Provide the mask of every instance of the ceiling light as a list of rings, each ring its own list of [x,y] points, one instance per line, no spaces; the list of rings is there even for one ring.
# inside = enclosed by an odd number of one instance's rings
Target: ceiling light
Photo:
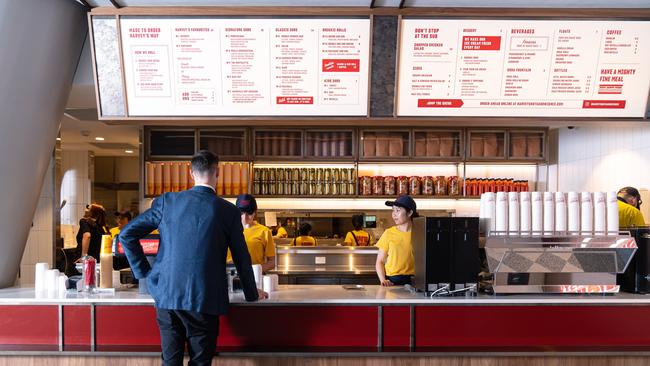
[[[98,141],[103,141],[106,140],[102,137],[95,137],[95,140]]]
[[[131,150],[125,150],[124,152],[128,154],[131,154],[135,151]]]

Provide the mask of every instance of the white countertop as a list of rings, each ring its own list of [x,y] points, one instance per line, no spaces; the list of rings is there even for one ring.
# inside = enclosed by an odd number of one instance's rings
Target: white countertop
[[[278,291],[270,293],[270,298],[257,302],[249,303],[244,300],[242,293],[231,294],[231,303],[236,306],[319,305],[406,305],[410,304],[425,305],[521,305],[650,305],[650,295],[642,295],[623,293],[612,295],[502,295],[498,296],[482,295],[475,297],[445,297],[427,298],[422,294],[412,293],[402,287],[383,288],[379,286],[365,286],[363,290],[345,290],[339,285],[280,285]],[[139,294],[137,289],[118,290],[113,293],[101,293],[89,295],[70,290],[63,296],[35,295],[34,288],[0,288],[0,305],[88,304],[121,305],[154,304],[153,299],[148,295]]]

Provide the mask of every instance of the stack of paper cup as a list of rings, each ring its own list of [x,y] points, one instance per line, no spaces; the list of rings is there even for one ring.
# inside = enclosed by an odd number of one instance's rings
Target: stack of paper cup
[[[67,290],[68,278],[65,274],[60,274],[58,278],[58,282],[57,287],[59,296],[64,296]]]
[[[567,203],[568,211],[568,229],[572,234],[576,234],[580,232],[581,221],[580,218],[580,196],[578,192],[568,192],[567,197],[568,205]]]
[[[555,192],[555,232],[567,232],[567,208],[565,196],[563,192]]]
[[[581,225],[581,233],[584,235],[590,235],[593,230],[593,226],[594,210],[591,193],[589,192],[581,192]]]
[[[617,192],[607,192],[607,231],[608,235],[617,235],[619,231],[619,224],[618,203]]]
[[[543,197],[543,221],[544,235],[553,235],[555,228],[555,202],[554,197],[552,192],[544,192]]]
[[[44,262],[36,263],[35,268],[35,292],[40,293],[46,291],[47,287],[46,282],[46,273],[49,269],[49,264]]]
[[[262,280],[263,278],[262,266],[258,264],[254,264],[256,265],[252,265],[252,267],[254,275],[257,288],[262,288],[263,284]]]
[[[594,203],[594,230],[596,235],[605,235],[607,227],[607,217],[606,213],[607,211],[606,194],[603,192],[594,192],[593,205]]]
[[[508,192],[508,225],[509,235],[518,235],[519,233],[520,214],[519,199],[519,193],[515,192]]]
[[[521,235],[530,235],[531,227],[531,196],[530,192],[520,192],[520,227]]]
[[[266,275],[264,276],[263,277],[263,290],[268,293],[272,292],[277,291],[279,285],[278,284],[278,275]]]
[[[509,218],[508,213],[508,197],[507,192],[496,192],[496,200],[495,204],[496,208],[495,221],[495,229],[499,234],[497,235],[507,235],[508,227],[508,222]]]
[[[544,227],[543,224],[544,210],[543,212],[544,204],[543,196],[542,192],[531,192],[531,207],[532,205],[531,215],[532,227],[533,235],[542,235]]]
[[[56,269],[51,269],[46,272],[46,286],[48,294],[49,295],[54,295],[58,293],[59,278],[60,272]]]

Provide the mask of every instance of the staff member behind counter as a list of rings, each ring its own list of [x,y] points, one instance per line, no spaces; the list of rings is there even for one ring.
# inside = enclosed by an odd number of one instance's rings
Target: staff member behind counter
[[[349,246],[366,246],[370,245],[370,236],[368,232],[363,229],[363,215],[352,215],[352,222],[354,230],[348,232],[345,238],[344,243]]]
[[[418,216],[415,202],[409,195],[402,195],[394,201],[386,201],[386,206],[392,206],[392,218],[395,222],[395,226],[388,228],[382,235],[376,245],[379,249],[376,262],[376,271],[382,286],[402,285],[411,284],[411,278],[414,274],[414,259],[411,239],[412,219]]]
[[[274,268],[275,264],[275,246],[271,230],[267,227],[256,222],[257,212],[257,206],[256,199],[251,194],[242,194],[237,197],[235,206],[240,210],[244,236],[251,258],[252,264],[260,264],[264,273]],[[229,250],[227,261],[232,262]]]
[[[645,221],[643,215],[640,211],[640,207],[642,203],[640,193],[635,187],[623,187],[618,192],[619,225],[620,228],[627,228],[641,226],[645,226]]]
[[[316,242],[315,238],[310,235],[312,228],[310,224],[305,222],[300,225],[299,230],[299,236],[293,239],[292,244],[294,246],[316,246]]]

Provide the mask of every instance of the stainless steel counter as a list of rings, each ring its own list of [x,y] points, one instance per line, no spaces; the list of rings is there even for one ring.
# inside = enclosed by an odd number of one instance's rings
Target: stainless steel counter
[[[484,305],[541,305],[545,306],[562,305],[650,305],[650,296],[623,293],[612,295],[516,295],[499,296],[481,295],[475,297],[455,297],[427,298],[422,294],[412,293],[402,287],[383,288],[379,286],[367,286],[362,290],[345,290],[341,285],[281,285],[278,291],[271,293],[269,299],[251,303],[245,301],[242,293],[231,294],[231,303],[235,306],[311,305],[404,305],[411,304],[436,306],[457,305],[479,306]],[[34,288],[9,288],[0,290],[0,305],[76,304],[111,304],[124,305],[153,304],[153,299],[147,295],[142,295],[135,289],[89,295],[68,291],[64,297],[35,296]]]

